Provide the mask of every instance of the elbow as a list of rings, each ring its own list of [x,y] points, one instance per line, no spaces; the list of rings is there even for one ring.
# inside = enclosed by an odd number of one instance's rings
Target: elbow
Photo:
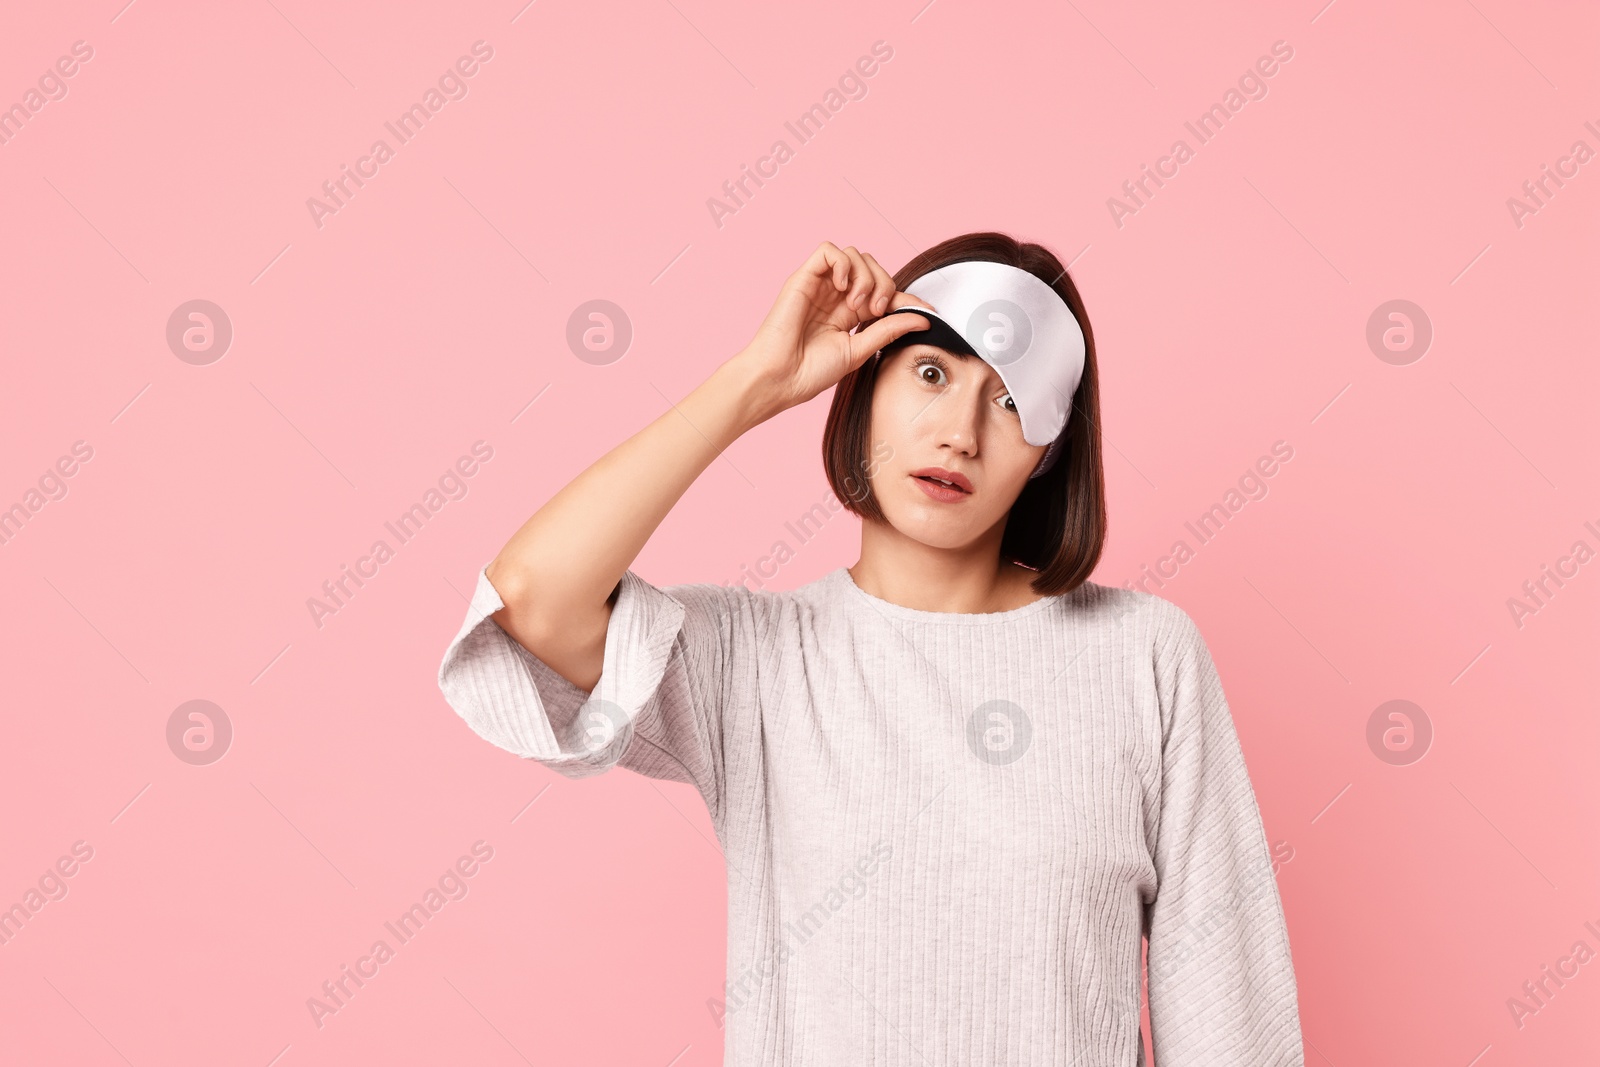
[[[498,557],[488,564],[484,573],[506,607],[516,607],[525,602],[533,579],[524,569],[510,565]]]
[[[504,606],[490,617],[522,647],[587,692],[598,682],[610,612],[609,606],[576,605],[549,576],[531,574],[524,569],[492,564],[484,571]]]
[[[597,617],[604,623],[619,596],[622,583],[620,579],[598,599],[592,587],[582,585],[574,586],[572,575],[549,569],[537,570],[496,557],[486,568],[484,572],[509,614],[514,615],[526,631],[544,633],[566,633],[575,621]]]
[[[524,570],[509,566],[497,558],[485,568],[483,573],[503,606],[490,615],[501,628],[526,644],[526,639],[540,629],[537,625],[538,608],[546,600],[538,591],[541,584]]]
[[[545,590],[544,583],[524,570],[505,566],[497,561],[486,568],[485,573],[504,606],[492,615],[500,627],[537,655],[545,646],[554,629],[551,609],[552,599]]]

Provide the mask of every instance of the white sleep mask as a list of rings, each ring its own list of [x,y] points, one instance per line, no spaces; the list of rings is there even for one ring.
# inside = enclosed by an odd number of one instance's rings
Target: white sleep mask
[[[913,331],[890,343],[885,350],[921,343],[978,356],[994,367],[1018,408],[1024,440],[1031,445],[1050,445],[1029,479],[1047,472],[1059,454],[1074,395],[1083,373],[1086,349],[1083,331],[1069,307],[1053,288],[1031,272],[1002,263],[970,259],[938,268],[912,281],[904,291],[929,303],[936,311],[913,306],[895,309],[886,314],[913,313],[927,317],[931,327]]]

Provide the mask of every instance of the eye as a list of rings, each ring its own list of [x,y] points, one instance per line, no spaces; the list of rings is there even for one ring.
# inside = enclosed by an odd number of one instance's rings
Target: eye
[[[1020,414],[1012,397],[1009,393],[1003,395],[1001,402],[1003,407],[1013,414]]]
[[[911,370],[924,383],[932,385],[942,385],[948,383],[948,376],[946,364],[942,359],[936,356],[929,355],[918,358],[912,365]],[[933,375],[928,373],[931,368]]]

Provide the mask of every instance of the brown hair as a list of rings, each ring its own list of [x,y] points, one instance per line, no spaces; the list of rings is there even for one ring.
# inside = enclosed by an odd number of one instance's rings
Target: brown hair
[[[973,260],[998,262],[1029,271],[1051,286],[1064,300],[1082,328],[1086,347],[1084,368],[1064,434],[1063,452],[1047,473],[1027,482],[1008,513],[1000,554],[1040,573],[1030,584],[1041,596],[1072,592],[1088,578],[1103,551],[1107,525],[1099,418],[1097,366],[1093,333],[1077,288],[1058,258],[1040,244],[1020,242],[1003,232],[978,232],[948,239],[916,255],[893,275],[896,288],[902,291],[918,277],[952,263]],[[866,521],[888,522],[865,476],[874,468],[868,458],[871,404],[880,360],[870,359],[842,378],[835,389],[821,445],[827,481],[843,505]]]

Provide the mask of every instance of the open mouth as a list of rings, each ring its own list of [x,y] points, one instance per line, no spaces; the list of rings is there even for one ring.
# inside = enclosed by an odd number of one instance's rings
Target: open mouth
[[[973,491],[970,480],[960,473],[934,467],[911,472],[911,477],[918,482],[919,489],[928,497],[939,502],[959,502],[971,495]]]

